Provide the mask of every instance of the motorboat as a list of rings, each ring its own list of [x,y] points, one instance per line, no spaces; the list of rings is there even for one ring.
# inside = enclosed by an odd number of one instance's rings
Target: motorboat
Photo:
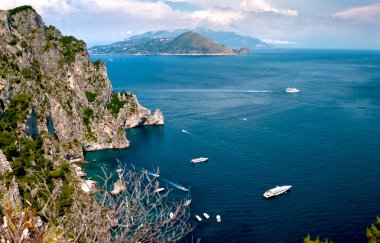
[[[285,90],[286,93],[298,93],[301,91],[296,88],[287,87]]]
[[[281,194],[285,193],[290,190],[292,186],[291,185],[287,185],[285,186],[277,186],[274,188],[267,190],[263,195],[265,198],[269,198],[277,196]]]
[[[202,157],[198,157],[200,158],[195,158],[190,161],[193,163],[199,163],[208,161],[208,158]]]

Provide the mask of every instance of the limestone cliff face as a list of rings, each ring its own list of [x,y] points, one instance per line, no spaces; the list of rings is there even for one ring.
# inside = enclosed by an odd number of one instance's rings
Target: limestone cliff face
[[[61,32],[52,26],[45,26],[40,16],[31,8],[23,8],[16,11],[0,11],[0,117],[10,101],[15,95],[23,94],[30,99],[29,115],[24,124],[20,124],[20,130],[29,136],[34,137],[40,134],[44,137],[44,145],[51,156],[61,157],[67,159],[82,157],[84,151],[125,148],[129,146],[128,140],[126,139],[124,129],[142,125],[163,125],[163,118],[161,112],[157,110],[152,117],[151,112],[139,104],[135,95],[124,93],[114,94],[104,63],[100,61],[92,62],[87,52],[85,43],[72,37],[62,36]]]

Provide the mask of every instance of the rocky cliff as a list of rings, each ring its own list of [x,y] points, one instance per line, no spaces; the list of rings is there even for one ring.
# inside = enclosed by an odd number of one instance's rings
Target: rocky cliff
[[[20,99],[25,106],[26,118],[19,122],[17,128],[17,134],[34,138],[38,136],[42,137],[45,150],[48,156],[69,160],[83,157],[83,151],[126,148],[129,144],[125,136],[125,128],[143,125],[162,125],[164,121],[161,113],[158,109],[152,116],[149,110],[141,106],[135,95],[125,92],[114,94],[104,63],[100,61],[92,62],[87,52],[85,43],[70,36],[63,36],[59,30],[52,26],[45,26],[40,16],[29,5],[8,11],[0,11],[0,118],[4,113],[13,99]]]

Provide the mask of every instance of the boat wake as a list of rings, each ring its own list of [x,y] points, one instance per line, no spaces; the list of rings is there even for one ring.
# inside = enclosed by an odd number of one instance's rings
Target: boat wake
[[[186,130],[182,129],[181,132],[189,134],[193,134],[191,133]]]
[[[158,177],[161,175],[148,171],[147,170],[147,174],[157,178]]]
[[[165,179],[162,179],[162,180],[171,185],[179,189],[187,192],[188,191],[190,190],[181,185],[170,181]]]
[[[166,90],[162,91],[163,92],[172,92],[191,93],[195,92],[200,93],[202,93],[207,92],[207,93],[211,92],[218,93],[272,93],[277,92],[279,91],[267,90],[251,90],[225,89],[172,89],[170,90]],[[160,91],[161,93],[161,89]]]

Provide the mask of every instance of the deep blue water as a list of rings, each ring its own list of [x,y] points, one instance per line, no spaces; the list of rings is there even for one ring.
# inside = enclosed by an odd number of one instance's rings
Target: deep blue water
[[[99,173],[99,166],[106,166],[110,169],[116,169],[115,157],[140,168],[154,169],[159,166],[162,177],[191,188],[192,202],[191,206],[192,222],[195,214],[209,213],[213,220],[198,224],[192,235],[204,242],[301,242],[306,235],[326,237],[336,242],[366,242],[365,230],[380,212],[380,52],[356,51],[279,50],[250,56],[220,57],[137,56],[101,56],[106,61],[109,76],[116,90],[129,90],[137,95],[141,104],[151,109],[160,108],[165,116],[165,127],[147,127],[127,130],[127,138],[132,141],[130,149],[115,151],[102,151],[85,154],[89,161],[96,157],[97,161],[85,167],[90,174]],[[293,185],[292,191],[272,200],[263,199],[262,192],[277,185]],[[189,159],[201,156],[210,157],[207,163],[192,165]],[[282,91],[289,86],[302,90],[300,94],[287,94]],[[222,224],[215,223],[215,214],[221,214]],[[182,128],[190,133],[182,133]]]

